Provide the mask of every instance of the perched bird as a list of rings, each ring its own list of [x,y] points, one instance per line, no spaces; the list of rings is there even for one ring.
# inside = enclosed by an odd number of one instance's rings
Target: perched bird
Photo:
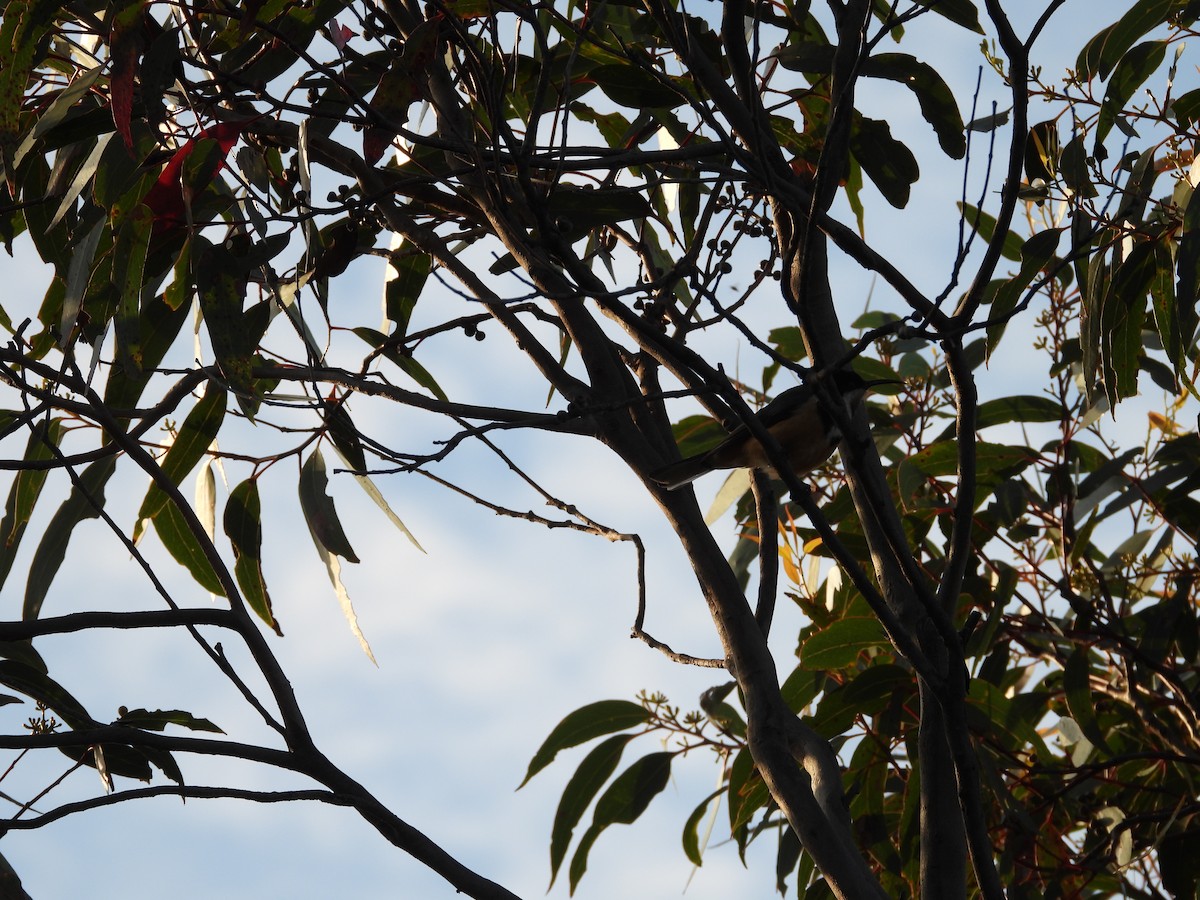
[[[840,442],[841,434],[836,422],[819,400],[812,385],[804,384],[785,391],[758,412],[758,418],[780,444],[797,476],[804,476],[828,459]],[[714,470],[746,467],[774,472],[765,450],[744,425],[739,425],[726,439],[708,451],[669,465],[652,474],[651,478],[666,489],[675,490]],[[833,392],[841,396],[848,414],[854,410],[869,390],[876,385],[897,382],[889,379],[866,381],[853,371],[842,369],[832,375]]]

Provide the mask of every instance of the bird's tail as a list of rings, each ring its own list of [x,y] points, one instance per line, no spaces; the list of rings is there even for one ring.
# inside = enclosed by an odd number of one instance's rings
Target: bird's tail
[[[651,474],[651,479],[666,489],[673,491],[690,483],[713,469],[710,453],[704,453],[666,466]]]

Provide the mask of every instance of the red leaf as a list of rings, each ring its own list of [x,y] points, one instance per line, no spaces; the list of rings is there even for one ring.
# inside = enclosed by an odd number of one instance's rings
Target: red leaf
[[[223,168],[225,159],[245,128],[247,122],[221,122],[204,128],[196,138],[190,139],[176,151],[142,201],[152,211],[155,231],[159,233],[180,228],[186,224],[185,195],[188,201],[206,188]],[[200,141],[211,140],[216,141],[218,154],[214,165],[204,172],[196,182],[185,185],[182,181],[185,164]]]
[[[110,107],[116,129],[131,156],[135,156],[131,128],[134,84],[145,42],[142,24],[143,16],[143,3],[137,0],[118,11],[114,18],[110,38],[110,54],[112,61],[112,69],[110,75]]]

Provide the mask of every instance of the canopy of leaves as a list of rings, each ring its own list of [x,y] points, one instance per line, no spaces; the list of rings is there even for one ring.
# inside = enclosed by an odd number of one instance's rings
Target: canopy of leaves
[[[5,467],[13,471],[0,530],[0,583],[11,586],[0,639],[0,703],[37,703],[38,716],[3,739],[13,750],[59,751],[98,771],[106,789],[162,774],[170,792],[189,796],[179,759],[192,752],[230,755],[302,773],[320,787],[305,797],[350,806],[471,897],[509,894],[429,846],[318,752],[269,642],[300,610],[272,596],[264,536],[275,516],[300,513],[347,625],[371,657],[341,572],[363,543],[339,511],[330,481],[354,481],[404,539],[421,546],[386,498],[382,474],[423,474],[501,514],[644,546],[640,537],[597,523],[504,453],[498,435],[517,429],[594,437],[621,456],[682,540],[721,639],[721,660],[679,654],[645,631],[642,595],[633,633],[676,661],[729,669],[689,714],[657,694],[591,703],[566,716],[531,759],[526,782],[570,750],[593,741],[566,786],[551,829],[551,875],[578,886],[606,829],[638,820],[692,750],[711,750],[721,783],[682,825],[685,857],[703,862],[703,827],[722,803],[739,852],[766,834],[777,838],[777,886],[804,896],[988,896],[1190,896],[1200,883],[1200,631],[1195,546],[1200,537],[1195,411],[1200,273],[1200,88],[1191,83],[1196,2],[1136,0],[1094,36],[1064,27],[1079,54],[1060,80],[1037,64],[1060,1],[1017,28],[996,1],[723,3],[700,11],[681,3],[313,2],[8,2],[0,19],[0,241],[46,263],[43,296],[2,300]],[[51,673],[35,646],[63,632],[114,627],[185,629],[282,744],[241,745],[200,713],[137,709],[106,723]],[[846,366],[891,384],[858,416],[818,389],[822,417],[840,427],[845,474],[831,465],[778,491],[764,475],[731,477],[714,510],[734,510],[739,540],[725,561],[690,492],[665,492],[654,472],[742,427],[773,449],[750,410],[788,384]],[[175,596],[154,578],[160,608],[43,614],[78,528],[99,517],[119,536],[137,579],[149,534],[195,583],[195,596]],[[920,180],[951,168],[973,192],[940,213],[961,225],[932,277],[871,243],[869,207],[910,210]],[[963,120],[970,87],[950,83],[922,40],[948,29],[977,43],[1004,108]],[[469,444],[495,453],[555,515],[505,506],[485,480],[445,478],[437,467]],[[502,373],[483,373],[488,406],[453,394],[485,335],[509,339],[537,388],[505,394]],[[336,292],[339,275],[366,257],[388,261],[381,325]],[[802,617],[794,659],[774,660],[767,644],[779,582]],[[864,316],[835,296],[830,258],[870,274],[882,296]],[[384,438],[379,411],[440,422],[434,441]],[[149,477],[133,521],[115,521],[106,488]],[[203,625],[246,647],[260,698]],[[262,484],[295,481],[293,510],[268,509]],[[39,532],[28,529],[50,480],[64,497]],[[951,857],[940,893],[925,883],[934,849]],[[1019,355],[1030,383],[1007,384],[991,374]],[[744,353],[763,373],[755,385],[728,377]],[[886,118],[862,99],[875,90],[895,101]],[[1110,410],[1139,422],[1118,430]]]

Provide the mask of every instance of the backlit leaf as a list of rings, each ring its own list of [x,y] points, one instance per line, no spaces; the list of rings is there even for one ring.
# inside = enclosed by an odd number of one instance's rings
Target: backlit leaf
[[[553,761],[560,751],[602,736],[635,728],[648,722],[650,717],[645,708],[638,704],[623,700],[606,700],[593,703],[576,710],[564,718],[552,731],[532,758],[521,786]]]

